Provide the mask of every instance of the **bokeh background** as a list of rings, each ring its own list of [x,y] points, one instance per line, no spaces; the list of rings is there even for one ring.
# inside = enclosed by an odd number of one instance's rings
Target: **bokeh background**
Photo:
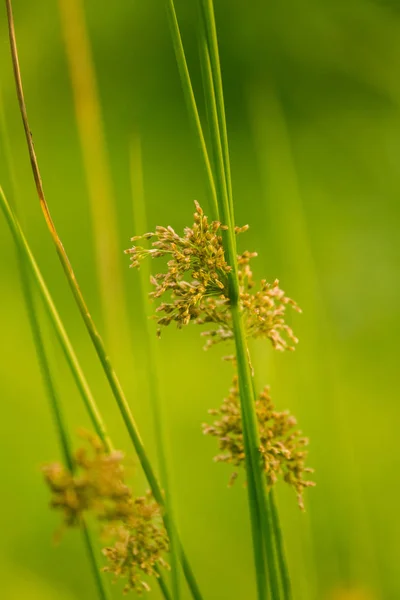
[[[293,326],[300,340],[296,353],[274,354],[265,341],[252,347],[258,385],[269,383],[276,407],[293,411],[310,442],[309,464],[315,467],[317,487],[306,494],[306,514],[299,512],[293,491],[279,484],[278,495],[296,600],[395,600],[400,598],[399,556],[399,397],[398,352],[400,289],[399,275],[400,115],[400,11],[396,1],[345,0],[262,1],[216,0],[237,220],[252,226],[240,244],[259,253],[255,268],[258,277],[279,278],[282,288],[303,307],[303,315],[293,317]],[[134,193],[140,193],[142,177],[150,230],[160,223],[180,230],[191,223],[194,198],[207,207],[207,194],[200,156],[182,95],[163,0],[100,2],[93,0],[15,1],[15,17],[28,111],[49,205],[95,320],[101,329],[152,458],[156,456],[148,398],[147,358],[138,273],[128,269],[128,257],[123,254],[134,231]],[[0,218],[0,466],[0,596],[6,600],[95,599],[95,591],[79,534],[68,531],[58,547],[52,541],[60,516],[48,511],[49,496],[39,468],[60,454],[40,375],[22,298],[15,249],[5,221]],[[253,599],[255,592],[246,495],[242,480],[228,490],[229,467],[212,463],[216,443],[200,433],[209,408],[218,406],[231,383],[231,366],[220,361],[227,347],[204,352],[197,328],[169,329],[159,344],[160,377],[179,526],[206,599]],[[37,202],[14,91],[4,8],[0,12],[0,69],[2,104],[16,178],[15,187],[5,158],[3,126],[0,155],[0,182],[17,203],[22,223],[115,440],[135,462],[133,450],[61,270]],[[42,314],[47,346],[74,440],[79,427],[90,427],[78,393],[50,327]],[[176,2],[201,113],[203,108],[197,52],[195,2]],[[139,495],[146,486],[137,466],[132,480]],[[121,587],[112,587],[114,599],[120,597]]]

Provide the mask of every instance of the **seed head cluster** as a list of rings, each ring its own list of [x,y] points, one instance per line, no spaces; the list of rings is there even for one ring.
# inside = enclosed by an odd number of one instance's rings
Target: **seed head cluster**
[[[150,295],[152,299],[161,300],[156,309],[159,330],[175,322],[180,329],[191,322],[205,327],[201,334],[206,338],[205,349],[220,343],[234,339],[230,292],[231,266],[226,263],[223,242],[223,231],[228,228],[217,221],[210,222],[199,204],[195,202],[194,224],[191,228],[186,227],[182,236],[178,234],[170,227],[157,227],[155,232],[132,238],[135,245],[125,252],[131,256],[131,267],[139,267],[144,258],[167,258],[165,269],[151,278],[154,289]],[[305,467],[307,440],[296,427],[296,420],[287,412],[275,411],[266,386],[256,400],[256,412],[258,420],[260,440],[260,453],[268,487],[272,487],[280,477],[296,490],[299,505],[303,509],[303,491],[314,484],[303,477],[312,470]],[[279,287],[279,281],[255,283],[250,263],[258,254],[247,250],[237,257],[239,293],[239,300],[246,337],[269,339],[275,349],[280,351],[293,350],[298,341],[291,328],[286,321],[286,311],[288,306],[301,313],[299,306]],[[237,466],[243,465],[245,457],[238,380],[236,376],[230,393],[218,410],[209,411],[217,418],[213,424],[203,426],[204,433],[218,438],[220,453],[214,460]],[[237,235],[248,230],[247,226],[234,228]],[[150,248],[135,244],[139,241],[144,242],[152,240]],[[235,365],[236,360],[234,356],[230,358]]]
[[[142,497],[133,497],[131,490],[125,483],[125,472],[123,464],[124,454],[118,451],[107,453],[102,443],[96,435],[84,433],[89,447],[82,447],[75,452],[73,472],[59,463],[49,464],[43,467],[44,476],[52,494],[50,506],[63,513],[64,526],[72,527],[81,525],[85,516],[89,514],[95,517],[100,524],[102,537],[109,539],[111,544],[102,551],[109,563],[103,570],[127,580],[124,592],[132,590],[139,594],[150,589],[143,576],[158,576],[156,566],[166,566],[163,556],[168,550],[168,538],[162,522],[160,509],[149,493]]]
[[[159,304],[156,311],[160,315],[157,320],[160,333],[161,327],[175,322],[179,328],[192,322],[200,325],[209,324],[216,325],[211,330],[202,332],[207,339],[206,348],[216,344],[233,338],[229,293],[229,276],[231,269],[225,259],[221,232],[227,227],[216,220],[210,223],[199,204],[195,201],[194,225],[190,228],[185,228],[183,236],[178,235],[171,227],[157,227],[154,233],[149,233],[131,238],[133,242],[152,240],[151,248],[135,245],[126,251],[131,257],[131,267],[139,267],[143,258],[168,258],[166,271],[157,274],[150,279],[155,289],[149,295],[154,299],[168,298]],[[240,298],[248,337],[267,337],[278,350],[292,349],[297,340],[291,329],[285,322],[286,307],[289,305],[298,310],[296,303],[286,296],[280,288],[277,279],[272,285],[263,280],[256,292],[250,264],[251,259],[258,255],[254,252],[246,251],[238,257],[240,292]],[[248,225],[234,229],[237,234],[247,231]]]
[[[256,400],[256,413],[258,421],[260,441],[260,452],[268,487],[270,488],[281,478],[295,489],[300,508],[304,510],[303,495],[303,490],[316,484],[303,478],[314,470],[304,466],[307,455],[306,447],[309,442],[296,427],[296,419],[287,412],[279,412],[275,410],[269,394],[269,388],[265,387]],[[238,379],[236,375],[228,396],[224,400],[219,409],[208,411],[217,418],[212,425],[203,424],[203,433],[217,438],[221,453],[214,458],[215,462],[224,462],[236,467],[244,465],[245,455],[239,393]],[[237,475],[235,472],[231,480],[233,482]]]
[[[131,512],[123,525],[117,525],[108,531],[116,538],[114,545],[103,548],[103,552],[109,563],[103,570],[114,574],[116,580],[121,577],[128,580],[124,588],[124,594],[132,590],[139,594],[151,589],[147,582],[143,580],[143,573],[149,577],[159,577],[157,566],[169,568],[163,557],[169,548],[167,536],[163,526],[159,507],[152,499],[151,494],[134,498]]]
[[[124,482],[124,472],[122,464],[123,454],[117,451],[107,454],[100,440],[94,435],[84,433],[90,447],[81,447],[75,452],[74,461],[75,468],[73,473],[59,463],[48,464],[43,467],[45,479],[52,493],[51,507],[63,512],[64,524],[69,527],[78,526],[84,514],[89,511],[102,521],[114,521],[122,518],[129,513],[132,500],[130,490]]]

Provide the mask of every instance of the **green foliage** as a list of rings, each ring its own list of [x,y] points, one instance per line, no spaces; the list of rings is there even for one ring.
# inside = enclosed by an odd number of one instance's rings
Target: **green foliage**
[[[276,490],[296,598],[337,600],[395,598],[400,596],[397,553],[397,452],[392,442],[397,436],[398,406],[397,340],[399,307],[398,249],[399,183],[397,160],[399,86],[398,73],[400,19],[381,2],[299,2],[246,4],[222,0],[216,4],[238,222],[251,222],[246,247],[260,251],[253,272],[271,283],[278,274],[287,295],[297,299],[304,312],[294,327],[300,342],[296,355],[273,353],[267,344],[250,344],[258,389],[269,380],[277,407],[290,407],[311,439],[310,464],[316,466],[318,489],[307,498],[305,516],[294,509],[291,491],[282,484]],[[126,265],[122,253],[132,232],[126,142],[132,127],[142,136],[146,202],[150,227],[170,222],[179,232],[193,198],[208,206],[200,163],[187,119],[161,4],[120,2],[109,10],[90,0],[84,4],[97,74],[116,197],[120,265]],[[2,470],[0,569],[4,598],[41,600],[97,597],[78,536],[70,533],[56,550],[49,541],[53,527],[37,465],[59,455],[21,299],[12,242],[5,224],[0,221],[0,276],[2,295],[0,359],[2,410],[0,448],[4,460]],[[216,468],[209,460],[215,452],[195,430],[210,406],[217,406],[227,386],[223,365],[199,350],[195,331],[186,330],[180,335],[165,329],[160,343],[160,379],[163,385],[176,483],[176,508],[183,536],[207,597],[246,599],[255,596],[244,497],[240,488],[227,492],[223,467]],[[56,2],[31,3],[21,0],[14,8],[32,130],[50,203],[92,313],[103,332],[102,310],[93,251],[94,241],[62,36]],[[130,449],[126,436],[54,258],[36,207],[9,64],[4,17],[1,22],[4,107],[11,135],[21,220],[90,386],[117,448]],[[150,409],[146,401],[146,347],[134,277],[125,275],[124,285],[129,302],[134,361],[131,346],[124,341],[111,352],[147,447],[153,449]],[[45,326],[44,333],[70,429],[90,426],[62,356]],[[195,66],[197,17],[194,3],[177,2],[189,66]],[[0,171],[6,192],[11,193],[2,153]],[[142,493],[144,483],[138,468],[134,489]],[[194,90],[200,90],[197,68],[193,69]],[[201,117],[205,112],[200,92],[197,96]],[[378,451],[371,454],[371,439]]]

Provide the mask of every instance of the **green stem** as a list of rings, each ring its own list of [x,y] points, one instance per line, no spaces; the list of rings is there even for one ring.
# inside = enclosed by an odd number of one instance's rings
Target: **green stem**
[[[30,275],[21,236],[14,236],[18,257],[21,284],[25,305],[35,347],[40,370],[47,395],[51,412],[54,420],[62,452],[64,464],[72,472],[74,468],[72,453],[67,430],[59,398],[52,375],[39,323],[34,301],[34,295],[30,280]],[[102,579],[93,541],[87,525],[83,520],[81,530],[93,575],[95,580],[99,598],[103,600],[109,600],[109,595]],[[3,105],[0,97],[0,128],[3,132],[3,144],[10,174],[12,186],[16,194],[16,179],[12,164],[9,140],[3,109]]]
[[[223,223],[229,225],[224,237],[224,245],[228,263],[231,267],[229,278],[229,294],[231,305],[232,321],[237,357],[243,429],[246,452],[246,466],[248,479],[253,478],[266,552],[272,600],[278,600],[280,596],[271,518],[264,475],[259,450],[259,439],[252,379],[245,331],[242,316],[236,250],[234,208],[233,208],[225,116],[216,27],[212,0],[201,0],[203,27],[207,34],[202,36],[206,39],[203,44],[205,61],[210,61],[204,70],[208,76],[207,82],[210,97],[211,117],[210,126],[215,152],[216,168],[217,198]],[[255,563],[259,560],[255,556]]]
[[[251,454],[248,442],[249,435],[244,435],[243,438],[245,454],[245,461],[247,480],[248,497],[252,535],[253,551],[257,588],[257,592],[259,600],[263,600],[269,597],[269,583],[268,572],[266,568],[264,549],[264,539],[261,513],[252,469]],[[247,430],[248,426],[245,412],[241,403],[241,414],[243,430]]]
[[[228,200],[228,190],[226,184],[226,179],[217,109],[215,98],[215,89],[212,74],[209,47],[203,26],[200,32],[200,55],[208,118],[209,116],[210,133],[216,169],[216,179],[219,198],[223,197]],[[253,473],[253,457],[249,441],[249,436],[245,433],[244,437],[245,457],[247,476],[247,486],[249,507],[253,546],[254,562],[256,575],[258,598],[262,600],[267,597],[267,579],[265,567],[263,544],[263,531],[261,517],[260,506],[257,496],[257,488]],[[230,218],[230,212],[226,210],[226,203],[219,209],[226,223],[232,225]],[[242,418],[243,426],[245,431],[247,420],[247,412],[244,408],[245,404],[241,401]],[[231,249],[231,256],[236,256],[236,249]],[[224,236],[228,243],[233,241]]]
[[[213,174],[200,119],[191,80],[181,36],[179,25],[173,0],[167,0],[166,5],[172,39],[182,86],[189,112],[193,121],[194,127],[198,139],[211,198],[212,218],[219,219],[219,212],[216,188]]]
[[[15,241],[18,245],[18,240],[21,240],[21,247],[28,262],[39,289],[45,308],[48,314],[76,383],[96,432],[108,450],[112,450],[112,444],[90,388],[59,314],[41,273],[19,224],[14,215],[1,187],[0,188],[0,204]]]
[[[42,376],[49,401],[50,408],[53,416],[62,451],[64,463],[71,472],[74,470],[74,465],[71,448],[58,394],[53,380],[42,337],[33,298],[33,293],[29,279],[29,274],[21,246],[18,244],[18,256],[20,264],[21,281],[26,308]],[[83,520],[81,530],[90,565],[96,585],[98,595],[101,600],[109,600],[110,597],[107,591],[102,577],[100,571],[101,568],[98,561],[95,550],[95,546],[90,532],[86,523]]]
[[[232,309],[232,316],[238,369],[240,398],[241,404],[244,437],[247,441],[247,446],[250,456],[250,469],[254,478],[257,498],[259,506],[262,529],[268,569],[272,600],[278,600],[280,596],[272,527],[264,473],[262,468],[260,451],[260,444],[255,407],[255,402],[252,377],[250,369],[249,357],[241,311],[237,304]]]
[[[291,581],[285,553],[284,542],[275,495],[273,490],[269,491],[269,496],[271,511],[272,522],[278,561],[284,595],[284,600],[292,600],[292,596]]]
[[[213,87],[216,91],[215,95],[219,129],[221,134],[223,157],[227,189],[229,200],[230,209],[233,216],[233,200],[231,174],[228,139],[222,81],[218,46],[213,3],[212,0],[200,0],[200,5],[210,61],[210,70],[213,81]]]
[[[171,517],[174,524],[174,512],[167,456],[167,439],[165,423],[165,417],[161,400],[157,362],[156,334],[150,327],[149,293],[150,269],[146,260],[139,271],[139,286],[141,294],[141,304],[145,334],[142,340],[143,346],[143,354],[147,360],[147,367],[150,403],[153,420],[157,457],[160,471],[161,482],[165,492],[165,503],[168,513]],[[140,140],[135,138],[131,150],[131,172],[132,192],[134,211],[134,233],[147,232],[147,221],[144,194]],[[172,589],[174,600],[179,600],[180,596],[179,571],[179,544],[174,525],[168,532],[170,543]]]
[[[82,533],[86,547],[87,553],[91,564],[93,573],[99,593],[101,600],[110,600],[110,596],[104,585],[101,575],[101,567],[97,559],[96,554],[94,550],[94,545],[91,533],[86,523],[83,521],[82,528]]]
[[[172,598],[168,588],[162,576],[159,571],[158,567],[156,567],[156,570],[158,574],[157,581],[159,585],[161,591],[165,599],[166,600],[172,600]]]

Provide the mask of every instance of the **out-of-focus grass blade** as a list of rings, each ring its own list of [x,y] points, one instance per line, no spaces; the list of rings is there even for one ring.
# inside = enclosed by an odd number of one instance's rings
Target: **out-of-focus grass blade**
[[[66,54],[72,87],[77,124],[92,215],[96,255],[96,266],[100,287],[106,333],[106,338],[113,354],[126,348],[129,329],[128,325],[126,301],[124,293],[120,258],[122,254],[118,238],[116,206],[103,126],[100,101],[97,86],[96,76],[85,19],[83,2],[79,0],[58,0],[61,24],[64,37]]]
[[[283,262],[287,265],[288,275],[294,287],[303,293],[303,303],[306,302],[306,314],[313,316],[314,326],[307,329],[307,339],[301,341],[301,345],[307,347],[307,353],[302,353],[300,347],[296,364],[297,382],[307,374],[305,385],[311,383],[315,396],[320,398],[320,406],[327,406],[329,410],[318,409],[318,414],[323,420],[323,426],[332,440],[336,440],[335,447],[332,451],[332,459],[337,461],[338,455],[351,472],[335,484],[343,497],[352,497],[356,501],[346,502],[347,511],[351,505],[358,507],[348,518],[352,525],[350,532],[347,528],[341,532],[349,551],[348,573],[360,559],[360,552],[364,555],[363,563],[369,565],[367,579],[377,579],[377,565],[371,538],[369,534],[363,497],[359,489],[358,476],[351,458],[355,454],[345,408],[332,370],[337,350],[335,346],[335,335],[332,330],[319,279],[308,231],[307,217],[303,205],[287,122],[278,94],[272,83],[267,86],[250,88],[248,95],[250,116],[264,192],[265,211],[274,224],[276,230],[277,250]],[[304,582],[306,597],[316,597],[322,593],[322,589],[317,590],[317,578],[312,536],[312,518],[305,515],[308,525],[303,543],[306,548],[306,557],[304,566],[310,576]],[[332,544],[332,563],[337,565],[339,559]],[[294,247],[296,251],[287,256],[287,249]],[[329,477],[338,477],[337,473],[331,472]]]

